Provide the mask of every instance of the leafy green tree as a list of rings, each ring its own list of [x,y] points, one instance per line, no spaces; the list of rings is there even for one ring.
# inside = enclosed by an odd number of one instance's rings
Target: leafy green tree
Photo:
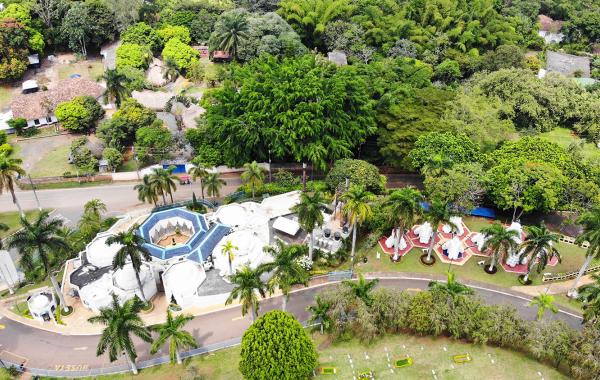
[[[375,200],[375,196],[360,185],[352,185],[346,192],[342,194],[341,199],[343,203],[343,214],[347,217],[352,229],[352,239],[351,262],[352,266],[354,262],[356,243],[357,231],[360,225],[369,219],[373,216],[373,210],[371,204]]]
[[[433,291],[440,291],[449,295],[453,300],[460,296],[467,295],[473,295],[474,291],[469,287],[456,281],[455,277],[455,273],[449,271],[447,274],[447,280],[445,283],[436,281],[429,282],[429,289]]]
[[[171,82],[173,82],[178,78],[180,74],[180,70],[177,64],[172,58],[169,58],[165,60],[162,70],[163,78]]]
[[[197,344],[192,334],[182,328],[194,318],[194,316],[181,314],[175,317],[173,317],[171,310],[167,309],[167,320],[162,324],[152,326],[150,329],[158,332],[159,335],[156,340],[152,343],[150,353],[155,354],[168,340],[169,344],[169,354],[171,363],[183,364],[180,355],[179,350],[183,348],[197,348]]]
[[[262,268],[253,269],[248,266],[243,266],[229,277],[229,280],[234,286],[225,303],[227,306],[237,299],[241,303],[242,309],[242,316],[246,315],[250,308],[252,320],[254,323],[257,317],[260,304],[257,293],[263,298],[266,298],[267,285],[261,280]]]
[[[574,345],[571,348],[567,360],[568,365],[573,375],[579,378],[589,380],[594,379],[590,375],[600,372],[600,353],[596,348],[596,343],[600,338],[600,330],[598,327],[597,323],[585,323],[580,334],[575,341]]]
[[[436,262],[435,257],[432,256],[432,252],[438,235],[438,228],[440,224],[450,225],[454,231],[456,227],[449,219],[459,213],[451,209],[450,205],[436,201],[430,202],[430,204],[424,215],[424,220],[430,223],[432,228],[432,236],[431,236],[426,258],[421,257],[422,261],[427,264],[432,264]]]
[[[501,69],[520,68],[525,68],[525,55],[523,51],[519,46],[513,45],[502,45],[497,47],[494,51],[487,52],[482,58],[482,68],[489,71],[496,71]]]
[[[310,232],[309,256],[311,260],[313,260],[314,240],[314,231],[317,227],[321,227],[324,222],[324,217],[321,208],[325,201],[321,192],[316,191],[311,195],[305,192],[301,194],[299,203],[292,207],[292,211],[298,214],[298,220],[303,229]]]
[[[324,301],[321,296],[317,295],[315,298],[315,304],[307,307],[307,311],[311,312],[311,316],[308,323],[319,323],[320,331],[322,335],[325,331],[329,331],[331,326],[333,322],[329,314],[331,306],[328,302]]]
[[[154,186],[157,192],[161,194],[163,199],[163,203],[166,204],[166,193],[170,196],[172,204],[173,202],[173,197],[172,193],[176,190],[176,181],[179,180],[177,176],[173,174],[174,167],[172,165],[169,169],[160,168],[156,168],[152,169],[149,180],[153,187]]]
[[[180,26],[166,25],[156,31],[156,33],[162,41],[163,45],[166,45],[170,40],[174,39],[178,39],[182,43],[188,45],[191,41],[189,30],[184,26]]]
[[[459,80],[462,76],[461,70],[458,62],[450,59],[446,59],[435,67],[434,74],[434,79],[435,79],[447,84],[452,84]]]
[[[558,313],[558,307],[554,303],[554,296],[546,294],[541,294],[532,298],[529,306],[537,306],[537,319],[538,321],[542,319],[547,309],[553,313]]]
[[[150,175],[146,174],[143,178],[141,183],[134,186],[134,190],[136,190],[138,194],[138,198],[141,202],[145,202],[152,203],[157,207],[158,197],[158,192],[155,185],[151,180]]]
[[[555,320],[549,322],[532,324],[529,335],[527,340],[528,344],[528,350],[532,352],[533,356],[540,360],[552,362],[557,369],[570,355],[578,335],[576,331],[569,327],[562,320]]]
[[[13,18],[11,19],[0,17],[0,81],[20,79],[26,72],[28,63],[27,58],[29,48],[28,39],[29,34],[24,25]]]
[[[123,160],[123,156],[120,151],[114,148],[108,147],[103,150],[102,156],[108,163],[109,167],[113,170],[115,170],[122,164]]]
[[[244,378],[251,380],[265,379],[269,378],[286,380],[310,378],[317,363],[318,355],[314,344],[302,326],[291,314],[275,310],[267,313],[254,322],[246,331],[242,338],[239,368]]]
[[[363,301],[367,306],[372,306],[373,300],[371,293],[379,281],[378,279],[368,280],[370,281],[365,280],[363,275],[360,273],[358,281],[346,280],[341,283],[350,288],[355,297]]]
[[[205,183],[207,192],[207,196],[211,197],[220,197],[220,190],[225,184],[226,186],[226,181],[220,178],[219,177],[219,172],[210,173],[206,178]]]
[[[136,131],[136,139],[135,148],[139,159],[143,161],[152,158],[156,160],[160,160],[169,156],[173,142],[173,138],[171,133],[168,128],[164,127],[159,120],[148,126],[143,126]]]
[[[112,294],[112,307],[100,309],[100,314],[89,318],[88,322],[102,324],[106,326],[101,334],[97,349],[96,355],[99,356],[108,351],[109,355],[109,360],[112,362],[118,359],[118,357],[124,354],[134,374],[139,373],[135,363],[137,356],[136,348],[131,337],[131,333],[145,342],[151,343],[152,339],[150,334],[139,315],[144,304],[138,299],[134,298],[121,305],[116,295]]]
[[[130,43],[122,43],[116,50],[116,63],[117,69],[127,66],[145,70],[147,69],[152,58],[152,52],[147,46]]]
[[[148,47],[152,52],[157,53],[159,52],[162,45],[161,39],[155,30],[147,24],[143,22],[140,22],[130,26],[121,33],[120,37],[123,44],[135,44]]]
[[[94,129],[97,123],[104,115],[104,111],[96,99],[90,96],[78,96],[69,101],[62,103],[57,106],[55,112],[57,118],[63,127],[74,132],[87,132],[92,129]]]
[[[107,212],[107,208],[106,204],[99,199],[96,198],[89,201],[85,203],[84,208],[84,213],[90,213],[99,216],[102,214]]]
[[[27,120],[23,118],[12,118],[14,119],[10,119],[7,123],[10,128],[14,129],[15,133],[18,135],[22,135],[27,126]]]
[[[211,38],[217,41],[217,48],[226,52],[236,59],[238,59],[238,51],[240,43],[247,38],[248,26],[247,14],[242,11],[232,11],[222,15],[218,22],[215,25],[215,29]]]
[[[363,160],[351,159],[341,159],[336,161],[325,179],[329,189],[332,191],[338,190],[340,186],[345,185],[347,178],[353,184],[358,184],[363,186],[369,191],[376,193],[380,193],[384,191],[386,178],[379,173],[379,169],[374,165]]]
[[[532,269],[535,265],[537,268],[537,272],[540,273],[548,264],[550,260],[556,257],[560,263],[561,257],[559,252],[555,245],[559,243],[560,235],[549,231],[543,223],[540,227],[534,226],[528,226],[525,228],[527,232],[526,238],[519,247],[519,252],[520,258],[525,257],[529,257],[528,266],[528,270],[522,281],[527,283]]]
[[[482,248],[482,252],[488,251],[488,249],[492,251],[492,255],[489,266],[487,270],[488,273],[493,273],[494,269],[498,261],[504,262],[506,256],[517,249],[516,237],[518,238],[518,232],[514,230],[507,230],[501,223],[497,222],[481,230],[481,232],[485,237],[486,239]]]
[[[578,300],[583,303],[583,312],[584,322],[596,323],[600,316],[600,275],[596,274],[592,274],[591,276],[594,282],[583,285],[579,289]]]
[[[405,233],[407,229],[411,228],[417,218],[419,218],[423,211],[420,203],[423,199],[422,193],[418,190],[410,187],[406,187],[401,189],[393,191],[386,199],[384,205],[387,209],[388,216],[393,223],[395,231],[394,253],[393,260],[398,262],[399,258],[399,244],[402,237]]]
[[[263,263],[260,267],[263,272],[272,272],[272,275],[268,282],[268,285],[271,292],[277,287],[283,295],[282,310],[286,311],[290,291],[293,285],[298,284],[302,284],[306,286],[309,278],[308,272],[300,265],[298,261],[306,252],[304,245],[288,245],[281,240],[277,239],[275,246],[268,246],[264,248],[264,251],[273,257],[273,261],[269,263]]]
[[[584,242],[588,242],[589,245],[586,252],[586,258],[579,271],[578,274],[571,287],[568,294],[572,296],[577,296],[577,286],[581,278],[594,258],[600,258],[600,207],[597,207],[581,215],[575,222],[583,227],[583,232],[576,238],[576,243],[580,245]]]
[[[455,164],[452,169],[445,170],[444,172],[436,175],[427,174],[424,183],[426,193],[430,199],[450,204],[452,208],[460,212],[465,213],[470,211],[480,204],[485,194],[485,190],[484,173],[479,163]]]
[[[122,102],[121,106],[113,115],[111,119],[101,124],[97,131],[97,136],[104,140],[107,146],[119,149],[132,144],[135,140],[137,130],[145,126],[152,125],[157,119],[155,112],[143,106],[131,97]]]
[[[66,313],[70,309],[66,302],[51,266],[52,253],[57,250],[68,249],[68,243],[60,236],[59,231],[63,225],[63,221],[59,219],[52,219],[47,211],[41,211],[33,223],[29,222],[24,216],[21,216],[20,224],[22,228],[9,237],[8,247],[17,249],[21,256],[21,263],[25,264],[26,270],[31,270],[35,268],[35,262],[40,259],[43,270],[50,279],[55,292],[59,298],[61,307]]]
[[[124,99],[128,98],[131,94],[126,85],[127,78],[118,70],[114,69],[107,69],[102,75],[101,79],[105,81],[106,85],[106,89],[104,95],[105,101],[114,101],[118,109],[119,108]]]
[[[449,168],[456,164],[473,162],[478,160],[479,156],[477,146],[464,134],[455,134],[451,132],[431,132],[420,136],[416,141],[415,145],[408,156],[411,161],[414,168],[422,170],[430,161],[432,157],[440,156],[444,160],[448,162]]]
[[[255,198],[255,189],[263,184],[265,176],[265,169],[260,166],[256,161],[251,161],[253,162],[244,164],[244,171],[241,175],[241,178],[244,183],[250,184],[252,191],[252,197]]]
[[[141,271],[143,261],[151,261],[151,256],[148,250],[144,247],[145,241],[141,236],[136,234],[133,230],[118,233],[107,238],[106,243],[108,246],[115,244],[121,245],[115,256],[114,255],[112,266],[114,270],[121,269],[126,265],[129,260],[133,268],[140,293],[140,297],[142,301],[146,302],[148,301],[144,293],[143,287],[139,275]]]
[[[176,65],[179,69],[184,71],[190,68],[197,62],[198,62],[199,52],[188,45],[182,42],[177,38],[173,38],[167,41],[162,52],[162,55],[165,60],[172,60]]]
[[[365,88],[365,83],[354,75],[349,67],[337,69],[332,65],[319,63],[314,55],[306,55],[298,58],[279,61],[274,57],[267,55],[262,56],[242,66],[233,66],[231,76],[237,82],[225,81],[224,86],[211,92],[206,114],[206,138],[214,143],[215,147],[222,152],[223,160],[229,166],[239,166],[254,159],[258,161],[268,159],[268,152],[271,148],[273,157],[311,163],[321,169],[326,169],[327,163],[352,155],[352,150],[374,132],[374,123],[372,105]],[[318,102],[319,108],[311,107]]]
[[[61,38],[68,43],[69,48],[85,57],[89,47],[98,47],[105,42],[113,39],[115,34],[114,23],[114,16],[104,3],[99,1],[89,1],[91,2],[77,3],[70,7],[62,20],[62,24],[60,30]]]
[[[5,154],[0,154],[0,194],[7,190],[10,194],[13,202],[17,207],[21,216],[25,215],[15,195],[15,177],[20,176],[25,174],[25,172],[20,165],[22,164],[22,160],[17,158],[12,158]]]

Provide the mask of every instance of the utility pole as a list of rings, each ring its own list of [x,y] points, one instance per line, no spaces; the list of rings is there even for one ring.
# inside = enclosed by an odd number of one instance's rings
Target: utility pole
[[[272,162],[271,157],[271,149],[268,150],[269,156],[269,183],[273,182],[272,181],[272,173],[271,166]]]
[[[306,170],[307,164],[303,162],[302,166],[303,170],[302,180],[303,182],[303,190],[305,193],[306,189]]]
[[[30,175],[28,173],[28,178],[34,194],[38,206],[38,210],[41,212],[42,210],[40,202],[38,197],[37,194],[35,186],[32,180]]]

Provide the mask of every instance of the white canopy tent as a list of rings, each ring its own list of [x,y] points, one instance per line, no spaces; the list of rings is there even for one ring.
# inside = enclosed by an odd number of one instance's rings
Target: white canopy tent
[[[428,244],[432,236],[433,232],[433,230],[430,223],[426,222],[414,229],[415,234],[419,236],[419,242],[422,244]]]
[[[449,224],[445,224],[442,228],[443,232],[447,234],[448,234],[454,231],[457,235],[462,236],[464,233],[462,218],[458,216],[452,216],[449,221],[454,225],[452,226]]]
[[[392,232],[385,242],[385,246],[390,249],[394,247],[394,245],[396,242],[396,229],[393,229]],[[398,247],[400,251],[406,249],[407,245],[406,241],[405,240],[403,235],[398,243]]]
[[[446,251],[449,259],[452,260],[456,260],[462,257],[462,255],[464,252],[464,248],[462,243],[458,237],[454,237],[447,241],[442,245],[442,249]]]

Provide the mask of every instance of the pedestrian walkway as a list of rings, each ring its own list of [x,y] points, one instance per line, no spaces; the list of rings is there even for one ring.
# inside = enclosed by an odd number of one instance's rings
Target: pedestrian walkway
[[[526,294],[533,296],[536,296],[543,293],[546,294],[550,294],[554,295],[559,294],[566,294],[570,290],[574,283],[575,279],[559,282],[553,282],[540,285],[532,286],[512,286],[511,289]],[[579,280],[578,287],[594,282],[592,275],[585,275]]]

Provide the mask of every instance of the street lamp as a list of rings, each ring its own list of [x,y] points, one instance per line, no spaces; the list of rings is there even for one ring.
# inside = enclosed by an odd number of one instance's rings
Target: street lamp
[[[271,158],[271,149],[268,150],[269,156],[269,183],[272,182],[272,178],[271,163],[272,163]]]
[[[303,170],[302,180],[303,182],[303,191],[306,191],[306,170],[307,164],[303,162],[302,166]]]

